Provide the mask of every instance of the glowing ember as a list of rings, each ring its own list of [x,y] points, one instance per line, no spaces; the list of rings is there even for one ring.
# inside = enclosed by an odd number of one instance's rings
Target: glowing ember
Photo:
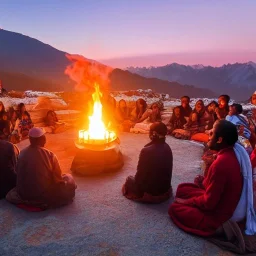
[[[92,96],[93,98],[94,105],[93,106],[93,112],[92,116],[89,116],[89,126],[88,130],[80,130],[79,133],[79,143],[92,144],[103,144],[108,143],[116,139],[116,134],[112,131],[107,131],[104,123],[102,119],[102,105],[100,99],[102,97],[102,93],[100,92],[99,85],[95,83],[95,91]]]

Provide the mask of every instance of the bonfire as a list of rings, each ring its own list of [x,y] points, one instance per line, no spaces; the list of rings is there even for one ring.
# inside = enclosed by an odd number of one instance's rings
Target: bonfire
[[[117,137],[115,132],[107,130],[105,125],[102,119],[102,105],[101,100],[102,94],[100,90],[99,86],[96,82],[94,86],[95,87],[95,91],[92,96],[93,100],[93,112],[91,116],[89,116],[89,126],[88,130],[80,130],[79,133],[79,144],[97,145],[106,144],[107,144],[115,140],[116,140]]]

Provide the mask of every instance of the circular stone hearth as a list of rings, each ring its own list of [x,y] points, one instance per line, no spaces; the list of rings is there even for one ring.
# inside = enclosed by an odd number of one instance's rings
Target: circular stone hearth
[[[119,139],[117,139],[110,143],[104,145],[100,145],[80,144],[76,142],[77,152],[72,163],[71,167],[71,171],[75,174],[84,176],[91,175],[96,175],[101,173],[105,173],[114,172],[120,170],[123,166],[124,162],[123,161],[123,156],[120,147],[119,143]]]

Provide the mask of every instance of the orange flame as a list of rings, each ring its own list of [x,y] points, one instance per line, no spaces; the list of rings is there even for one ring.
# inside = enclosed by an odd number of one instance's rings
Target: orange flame
[[[73,63],[66,68],[65,72],[72,79],[77,82],[76,90],[83,91],[96,91],[92,94],[93,102],[93,109],[92,114],[89,118],[89,126],[88,130],[79,130],[79,143],[94,144],[104,144],[110,142],[116,138],[116,134],[112,131],[108,131],[102,119],[102,102],[101,104],[102,91],[99,86],[100,84],[105,92],[108,88],[109,79],[108,78],[109,73],[112,71],[112,68],[106,66],[95,61],[88,60],[81,56],[77,55],[66,55],[68,59]]]

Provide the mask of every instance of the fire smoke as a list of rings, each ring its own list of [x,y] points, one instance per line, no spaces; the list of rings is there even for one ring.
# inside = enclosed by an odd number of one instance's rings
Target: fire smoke
[[[75,90],[80,91],[92,92],[95,90],[94,86],[96,82],[100,87],[101,92],[108,91],[109,87],[109,75],[110,73],[113,69],[110,67],[104,65],[92,60],[87,59],[82,56],[78,55],[72,55],[66,54],[66,57],[70,60],[71,64],[66,68],[65,72],[70,78],[76,82]]]

